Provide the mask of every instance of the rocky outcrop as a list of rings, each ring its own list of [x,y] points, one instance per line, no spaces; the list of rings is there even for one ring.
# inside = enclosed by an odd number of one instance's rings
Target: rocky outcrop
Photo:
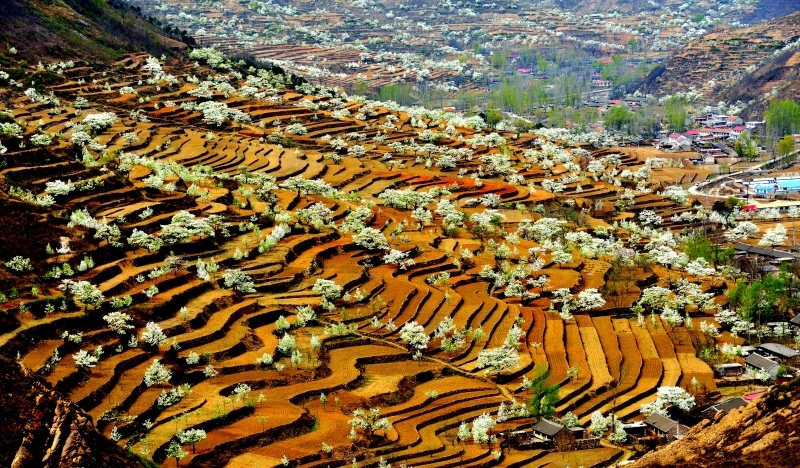
[[[126,455],[124,451],[96,431],[92,419],[74,403],[64,398],[17,363],[0,357],[0,392],[3,396],[3,407],[0,411],[0,425],[3,429],[3,436],[0,445],[0,465],[15,468],[75,468],[79,467],[116,468],[136,467],[140,465]]]
[[[723,417],[704,421],[694,427],[685,437],[643,457],[633,466],[637,468],[649,468],[679,466],[687,466],[713,468],[722,467],[757,467],[788,468],[797,466],[797,455],[800,450],[800,377],[788,384],[777,386],[746,407],[735,410]]]

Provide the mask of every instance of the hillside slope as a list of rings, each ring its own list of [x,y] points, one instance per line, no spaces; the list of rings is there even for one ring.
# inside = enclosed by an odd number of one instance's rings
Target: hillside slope
[[[638,468],[649,468],[673,466],[692,466],[712,468],[721,467],[797,467],[797,458],[791,454],[797,454],[800,449],[800,437],[797,432],[800,423],[800,378],[785,385],[777,386],[747,407],[732,412],[718,421],[705,420],[693,428],[686,437],[640,459],[634,466]]]
[[[17,48],[19,57],[34,62],[47,59],[67,59],[79,57],[87,57],[98,60],[117,59],[125,52],[145,50],[155,55],[160,55],[186,46],[176,39],[192,41],[179,31],[165,32],[157,27],[155,20],[143,18],[136,9],[116,1],[67,0],[33,1],[25,0],[4,0],[0,5],[0,42],[4,45],[2,53],[6,53],[5,46]]]
[[[774,86],[783,87],[793,82],[799,61],[797,42],[800,37],[800,12],[779,19],[747,28],[712,33],[690,43],[679,53],[670,58],[665,64],[654,71],[641,87],[642,91],[660,96],[688,90],[691,86],[703,93],[709,102],[715,102],[726,96],[730,99],[748,101],[766,93]],[[784,66],[790,70],[784,71]]]
[[[19,468],[40,467],[44,468],[105,467],[123,468],[141,466],[130,458],[118,447],[96,431],[90,417],[74,404],[36,379],[26,368],[0,356],[0,392],[3,396],[0,414],[0,425],[3,429],[3,436],[0,440],[0,466]]]

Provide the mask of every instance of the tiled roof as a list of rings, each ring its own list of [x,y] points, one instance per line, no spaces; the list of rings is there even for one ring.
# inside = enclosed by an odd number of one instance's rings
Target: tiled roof
[[[778,365],[778,363],[756,353],[751,353],[745,360],[746,363],[763,370],[767,370],[772,368]]]
[[[547,420],[548,419],[543,419],[536,424],[532,428],[534,432],[538,432],[552,437],[564,428],[566,426]]]
[[[758,346],[758,348],[781,357],[785,359],[790,359],[796,356],[800,355],[800,352],[781,344],[775,343],[765,343]]]
[[[645,423],[663,432],[667,432],[678,423],[668,418],[657,413],[653,413],[645,419]]]
[[[719,412],[727,413],[737,408],[741,407],[746,406],[749,402],[740,397],[732,398],[712,406],[708,409],[713,409]]]

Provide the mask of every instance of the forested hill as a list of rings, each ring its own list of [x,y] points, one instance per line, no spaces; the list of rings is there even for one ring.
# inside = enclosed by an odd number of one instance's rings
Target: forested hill
[[[158,55],[185,48],[183,41],[193,42],[183,32],[175,30],[161,30],[157,20],[142,16],[139,10],[120,0],[40,0],[3,0],[0,4],[0,43],[8,47],[24,44],[26,47],[19,47],[18,57],[34,63],[41,60],[82,58],[95,60],[116,59],[129,52],[145,51]]]

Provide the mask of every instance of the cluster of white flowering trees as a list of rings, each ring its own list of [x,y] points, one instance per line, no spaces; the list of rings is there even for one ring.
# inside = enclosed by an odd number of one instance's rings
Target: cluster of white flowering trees
[[[666,386],[664,387],[659,387],[657,391],[657,398],[653,403],[643,404],[641,407],[641,412],[646,415],[657,413],[667,417],[667,408],[674,406],[684,412],[689,412],[695,405],[695,398],[681,387],[674,387]]]

